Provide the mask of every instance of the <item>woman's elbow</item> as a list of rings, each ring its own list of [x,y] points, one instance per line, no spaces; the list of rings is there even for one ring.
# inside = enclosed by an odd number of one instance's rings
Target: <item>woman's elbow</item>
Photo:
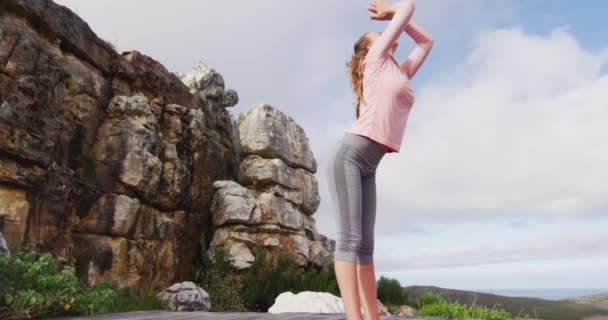
[[[425,45],[429,50],[433,47],[434,43],[434,38],[431,36],[429,36],[425,41]]]

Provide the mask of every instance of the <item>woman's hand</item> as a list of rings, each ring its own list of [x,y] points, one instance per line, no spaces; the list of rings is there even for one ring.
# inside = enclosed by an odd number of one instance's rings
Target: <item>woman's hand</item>
[[[372,0],[368,6],[368,10],[373,13],[370,18],[374,20],[391,20],[395,12],[394,8],[385,0]]]

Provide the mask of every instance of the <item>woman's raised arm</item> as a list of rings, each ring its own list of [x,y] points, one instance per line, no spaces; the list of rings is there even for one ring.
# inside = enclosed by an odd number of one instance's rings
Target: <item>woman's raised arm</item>
[[[388,55],[391,48],[408,24],[414,12],[415,7],[413,0],[401,0],[392,5],[389,10],[392,10],[392,17],[384,31],[374,42],[368,52],[368,57],[376,57],[376,58]],[[387,12],[377,12],[376,16],[381,15],[387,15]],[[384,1],[380,1],[380,5],[384,4]]]
[[[404,63],[401,64],[401,67],[408,76],[411,79],[416,73],[425,60],[432,48],[434,42],[433,37],[411,20],[410,23],[406,26],[404,31],[416,42],[416,47],[412,51]]]

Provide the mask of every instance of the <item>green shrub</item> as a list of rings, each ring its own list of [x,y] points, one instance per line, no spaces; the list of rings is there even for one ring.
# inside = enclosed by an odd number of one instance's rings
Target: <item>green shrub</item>
[[[397,279],[391,279],[381,276],[377,283],[377,297],[384,305],[389,306],[389,305],[396,306],[407,304],[409,305],[409,302],[407,296],[404,291]]]
[[[251,266],[247,270],[239,271],[235,270],[226,259],[227,252],[221,247],[214,250],[212,259],[208,254],[205,242],[201,240],[201,251],[200,260],[194,271],[196,282],[210,294],[212,311],[229,311],[233,312],[248,311],[266,312],[280,293],[287,291],[295,293],[303,291],[316,291],[327,292],[338,295],[339,290],[333,267],[331,265],[325,272],[314,267],[306,269],[299,266],[290,255],[283,253],[271,256],[262,248],[258,245],[253,248],[252,253],[255,259]]]
[[[82,155],[79,165],[81,169],[80,177],[79,177],[81,181],[87,184],[95,184],[96,180],[96,158],[92,155]]]
[[[149,308],[153,306],[157,309],[163,307],[158,300],[152,304],[150,299],[141,300],[128,291],[117,291],[111,287],[108,281],[102,281],[94,286],[84,286],[78,279],[73,268],[67,264],[63,257],[56,259],[49,253],[39,253],[31,248],[25,248],[14,253],[10,259],[0,254],[0,288],[2,304],[6,305],[5,309],[0,310],[0,318],[7,319],[24,319],[72,315],[90,315],[114,312],[129,311],[143,307]]]
[[[209,257],[205,242],[201,240],[201,247],[200,262],[194,271],[195,281],[210,295],[211,311],[222,312],[241,312],[247,310],[240,297],[240,291],[242,287],[241,277],[236,272],[230,265],[226,258],[227,253],[224,248],[216,248],[214,251],[214,258]]]
[[[507,311],[502,309],[492,309],[482,306],[477,306],[473,307],[458,303],[459,302],[449,303],[445,301],[440,302],[437,302],[425,304],[418,310],[418,315],[425,316],[446,317],[460,319],[466,318],[467,319],[512,319],[513,315]],[[525,315],[523,317],[519,317],[516,319],[529,319],[529,315]]]
[[[268,257],[266,251],[258,246],[253,249],[255,260],[244,279],[243,300],[248,309],[257,312],[266,312],[274,303],[277,296],[283,292],[290,291],[295,294],[304,291],[328,292],[339,296],[339,289],[333,267],[330,265],[327,271],[320,271],[313,267],[303,272],[301,267],[295,262],[291,256],[285,253],[280,253],[275,256]]]
[[[423,307],[425,305],[435,304],[445,302],[445,299],[438,293],[437,293],[430,291],[424,291],[416,300],[416,305],[417,305],[419,309]]]
[[[152,293],[141,293],[131,289],[116,290],[116,296],[111,300],[109,296],[109,290],[114,290],[107,281],[104,281],[94,287],[98,288],[101,286],[105,286],[108,291],[107,296],[104,291],[96,290],[86,290],[90,294],[86,300],[89,310],[81,314],[88,315],[125,312],[148,310],[165,310],[165,305],[161,301],[157,299],[156,294]]]

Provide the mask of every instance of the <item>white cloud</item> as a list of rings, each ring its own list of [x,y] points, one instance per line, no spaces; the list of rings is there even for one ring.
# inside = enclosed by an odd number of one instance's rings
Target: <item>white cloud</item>
[[[505,263],[498,265],[485,265],[465,266],[450,268],[435,268],[413,269],[398,271],[390,271],[384,272],[381,267],[377,268],[379,274],[388,277],[398,279],[402,286],[415,285],[433,285],[442,287],[475,290],[486,290],[511,288],[515,289],[530,288],[554,288],[560,290],[556,292],[563,293],[563,288],[597,288],[606,293],[608,280],[605,271],[608,267],[608,260],[605,256],[600,258],[587,258],[552,260],[547,263],[542,263],[538,261]]]
[[[400,154],[384,158],[378,170],[379,208],[382,213],[380,228],[386,232],[399,232],[399,225],[393,222],[400,217],[411,223],[444,222],[448,223],[470,219],[520,218],[525,217],[560,217],[608,214],[608,161],[608,125],[608,107],[606,103],[608,76],[600,73],[606,62],[605,55],[587,52],[565,29],[558,29],[547,36],[529,35],[515,28],[482,33],[478,40],[478,46],[468,57],[465,63],[431,82],[417,93],[418,100],[413,109]]]
[[[602,227],[582,233],[572,234],[563,230],[552,234],[507,241],[499,241],[490,238],[476,243],[459,246],[427,247],[422,246],[410,252],[406,252],[396,249],[376,254],[375,260],[385,273],[400,270],[446,268],[515,262],[546,260],[557,260],[583,258],[589,259],[596,258],[604,258],[608,256],[608,247],[601,244],[608,242],[608,235]]]

